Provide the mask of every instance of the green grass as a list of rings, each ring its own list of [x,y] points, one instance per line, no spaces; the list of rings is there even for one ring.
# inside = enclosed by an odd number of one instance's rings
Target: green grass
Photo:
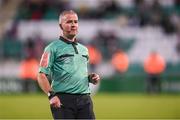
[[[119,95],[113,94],[115,95],[100,95],[94,98],[95,111],[96,111],[97,118],[125,118],[138,118],[136,119],[145,118],[149,119],[158,118],[156,119],[165,118],[180,118],[180,96],[170,95],[126,95],[128,94],[121,95],[123,94]]]
[[[163,118],[172,119],[176,118],[180,118],[180,95],[157,95],[123,94],[98,94],[94,96],[93,97],[94,105],[94,109],[96,114],[96,118],[103,119],[107,118],[110,119],[116,118],[117,119],[127,119],[125,118],[134,119],[134,118],[139,119],[143,118],[150,119],[156,118],[158,119]],[[48,100],[45,95],[39,94],[31,94],[25,95],[20,94],[18,95],[0,95],[0,119],[14,119],[12,118],[21,119],[51,119],[51,112],[50,112]]]

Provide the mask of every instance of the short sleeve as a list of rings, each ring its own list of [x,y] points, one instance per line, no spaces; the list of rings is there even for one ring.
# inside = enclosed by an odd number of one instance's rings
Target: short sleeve
[[[54,60],[54,53],[52,48],[51,47],[47,47],[46,49],[45,47],[44,53],[43,53],[40,61],[39,70],[40,73],[44,73],[48,75],[50,75],[52,67]]]

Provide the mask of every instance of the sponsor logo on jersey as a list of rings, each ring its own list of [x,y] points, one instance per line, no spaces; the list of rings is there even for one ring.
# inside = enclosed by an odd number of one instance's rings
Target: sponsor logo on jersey
[[[46,52],[44,52],[41,58],[40,65],[42,67],[47,67],[48,66],[50,53]]]

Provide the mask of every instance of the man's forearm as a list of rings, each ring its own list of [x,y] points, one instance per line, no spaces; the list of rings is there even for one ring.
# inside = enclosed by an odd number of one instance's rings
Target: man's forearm
[[[49,82],[48,79],[44,73],[38,73],[38,83],[41,88],[46,94],[50,91],[51,91],[51,87]]]

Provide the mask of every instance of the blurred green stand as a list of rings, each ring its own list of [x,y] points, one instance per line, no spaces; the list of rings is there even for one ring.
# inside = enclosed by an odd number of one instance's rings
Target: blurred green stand
[[[135,65],[130,65],[130,67],[126,74],[122,74],[124,75],[117,74],[114,76],[107,78],[102,79],[101,81],[100,88],[99,92],[114,92],[116,93],[121,92],[140,93],[145,93],[146,91],[146,74],[143,70],[142,66],[139,64],[133,64]],[[179,72],[180,64],[173,64],[169,63],[168,62],[166,71],[161,75],[161,85],[162,93],[180,93],[180,76]]]

